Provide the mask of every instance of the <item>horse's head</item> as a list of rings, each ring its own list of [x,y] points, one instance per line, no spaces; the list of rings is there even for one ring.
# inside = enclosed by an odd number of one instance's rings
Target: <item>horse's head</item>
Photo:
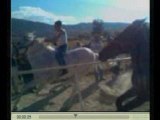
[[[46,51],[54,51],[55,49],[51,46],[49,45],[45,42],[44,41],[45,38],[37,38],[35,39],[29,44],[27,54],[31,54],[34,55],[34,53],[37,54],[34,52],[40,52],[43,51],[41,52]]]
[[[110,43],[104,48],[102,50],[99,54],[99,59],[102,61],[104,61],[111,57],[113,57],[119,54],[125,53],[129,53],[130,51],[131,50],[136,48],[134,47],[138,44],[137,43],[141,41],[142,38],[143,40],[145,35],[144,33],[145,27],[146,29],[145,25],[147,25],[143,22],[145,22],[145,19],[140,19],[142,20],[136,20],[130,25],[122,32]]]
[[[144,29],[145,21],[145,19],[139,19],[134,21],[133,20],[132,24],[131,24],[125,29],[124,30],[124,31],[119,34],[115,39],[115,41],[116,41],[123,44],[123,46],[126,45],[130,44],[128,43],[133,43],[133,45],[135,41],[136,43],[138,36],[139,38],[139,35],[143,33]]]

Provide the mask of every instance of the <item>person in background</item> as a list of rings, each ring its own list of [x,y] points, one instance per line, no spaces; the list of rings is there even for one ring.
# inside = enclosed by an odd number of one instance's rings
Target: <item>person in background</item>
[[[81,42],[77,41],[75,46],[72,48],[75,49],[81,47],[82,47],[82,46]]]
[[[90,47],[94,52],[99,53],[103,47],[103,42],[102,44],[101,37],[99,36],[100,35],[96,33],[92,33],[93,37],[92,37],[90,42],[89,45]]]
[[[103,46],[103,45],[100,34],[96,33],[97,32],[92,32],[92,37],[90,42],[89,43],[89,48],[96,53],[98,53],[102,50]],[[96,68],[96,71],[95,76],[97,80],[104,80],[105,79],[103,73],[104,75],[103,71],[102,66],[101,64],[98,64]]]

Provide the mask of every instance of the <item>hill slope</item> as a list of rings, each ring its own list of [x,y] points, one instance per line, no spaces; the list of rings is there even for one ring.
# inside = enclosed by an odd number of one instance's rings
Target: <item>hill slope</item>
[[[15,18],[11,19],[12,37],[14,38],[18,37],[19,38],[23,37],[26,33],[35,31],[37,36],[50,37],[52,37],[53,33],[53,26],[48,24],[38,22],[34,22],[20,19],[13,19]],[[81,24],[71,25],[64,25],[64,26],[66,29],[68,33],[68,36],[71,37],[76,37],[81,34],[85,34],[88,33],[89,35],[92,29],[92,23],[79,23]],[[104,23],[104,29],[108,31],[113,30],[111,31],[116,30],[121,30],[125,28],[125,27],[129,25],[125,23]]]

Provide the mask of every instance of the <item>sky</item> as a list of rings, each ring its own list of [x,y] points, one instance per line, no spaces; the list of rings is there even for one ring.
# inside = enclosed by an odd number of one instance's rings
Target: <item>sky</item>
[[[25,19],[28,20],[46,23],[49,24],[55,24],[53,23],[57,20],[61,20],[64,24],[77,24],[83,22],[91,22],[95,19],[101,19],[105,22],[121,22],[130,23],[137,19],[141,19],[146,18],[149,23],[150,13],[150,0],[11,0],[11,18]]]

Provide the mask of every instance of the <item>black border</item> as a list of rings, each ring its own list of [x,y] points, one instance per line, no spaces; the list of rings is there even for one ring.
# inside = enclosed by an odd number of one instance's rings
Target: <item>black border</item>
[[[4,117],[1,119],[7,119],[7,120],[11,119],[10,106],[10,10],[11,6],[10,5],[10,0],[3,0],[5,1],[0,1],[1,8],[0,12],[2,12],[0,18],[0,24],[1,22],[0,29],[1,41],[0,45],[1,53],[1,61],[0,63],[2,64],[1,71],[1,79],[0,88],[1,94],[0,99],[1,97],[1,106],[3,106],[4,107],[0,107],[2,111],[1,111],[0,115],[1,113],[0,117]]]
[[[2,7],[1,8],[1,12],[3,12],[0,17],[0,21],[2,25],[0,27],[0,33],[3,37],[3,39],[1,39],[0,48],[2,49],[1,52],[1,53],[2,58],[0,59],[4,61],[1,63],[3,66],[1,69],[4,71],[1,73],[1,77],[2,81],[1,80],[1,85],[0,90],[2,87],[1,98],[7,97],[6,98],[3,102],[6,103],[2,105],[4,105],[4,107],[1,113],[5,113],[4,112],[5,109],[7,114],[6,118],[9,119],[11,118],[10,100],[10,41],[11,25],[10,21],[11,15],[11,0],[3,0],[3,3],[1,3]],[[153,45],[155,44],[155,38],[153,34],[155,34],[155,21],[154,23],[155,18],[153,17],[154,13],[154,0],[150,0],[150,27],[151,25],[150,29],[151,45],[151,80],[153,80],[155,78],[153,75],[154,67],[153,63],[154,64],[153,58],[154,56],[154,49],[155,49]],[[155,97],[153,93],[155,93],[155,90],[153,89],[155,85],[153,82],[154,81],[151,81],[151,94],[150,99],[151,97],[150,108],[151,108],[150,110],[151,120],[154,120],[156,112],[155,110],[154,112],[155,106]],[[159,100],[157,103],[160,102]],[[5,91],[5,92],[2,91],[6,90]]]
[[[153,85],[154,87],[153,78],[154,80],[153,71],[154,68],[153,63],[154,63],[153,61],[154,51],[153,53],[154,49],[153,51],[154,48],[153,43],[154,43],[153,39],[154,39],[153,35],[154,37],[153,33],[154,33],[153,29],[154,21],[153,23],[154,19],[153,16],[154,12],[153,11],[154,5],[154,1],[152,0],[150,0],[150,120],[154,120],[154,114],[153,116],[154,112],[153,113],[154,105],[154,94],[151,94],[154,92]]]
[[[152,40],[151,38],[152,42],[152,46],[151,46],[153,51],[152,52],[152,57],[153,61],[152,65],[154,68],[152,72],[153,72],[152,74],[154,79],[152,80],[154,81],[152,85],[153,90],[151,94],[152,94],[151,97],[152,102],[151,105],[152,109],[151,114],[151,120],[160,120],[160,119],[159,109],[160,105],[159,90],[158,89],[160,84],[159,83],[159,72],[160,71],[156,72],[156,70],[159,70],[159,62],[158,55],[159,55],[158,51],[159,53],[158,47],[159,49],[159,41],[158,43],[159,39],[158,35],[159,33],[159,25],[158,27],[159,21],[160,21],[158,15],[160,14],[158,13],[160,10],[158,10],[160,7],[159,8],[160,3],[158,4],[159,3],[155,0],[154,1],[154,2],[150,0],[151,4],[152,4],[152,8],[151,12],[152,16],[152,23],[151,21],[152,25],[151,30]],[[156,66],[156,62],[158,63]],[[156,74],[157,72],[158,74]]]

